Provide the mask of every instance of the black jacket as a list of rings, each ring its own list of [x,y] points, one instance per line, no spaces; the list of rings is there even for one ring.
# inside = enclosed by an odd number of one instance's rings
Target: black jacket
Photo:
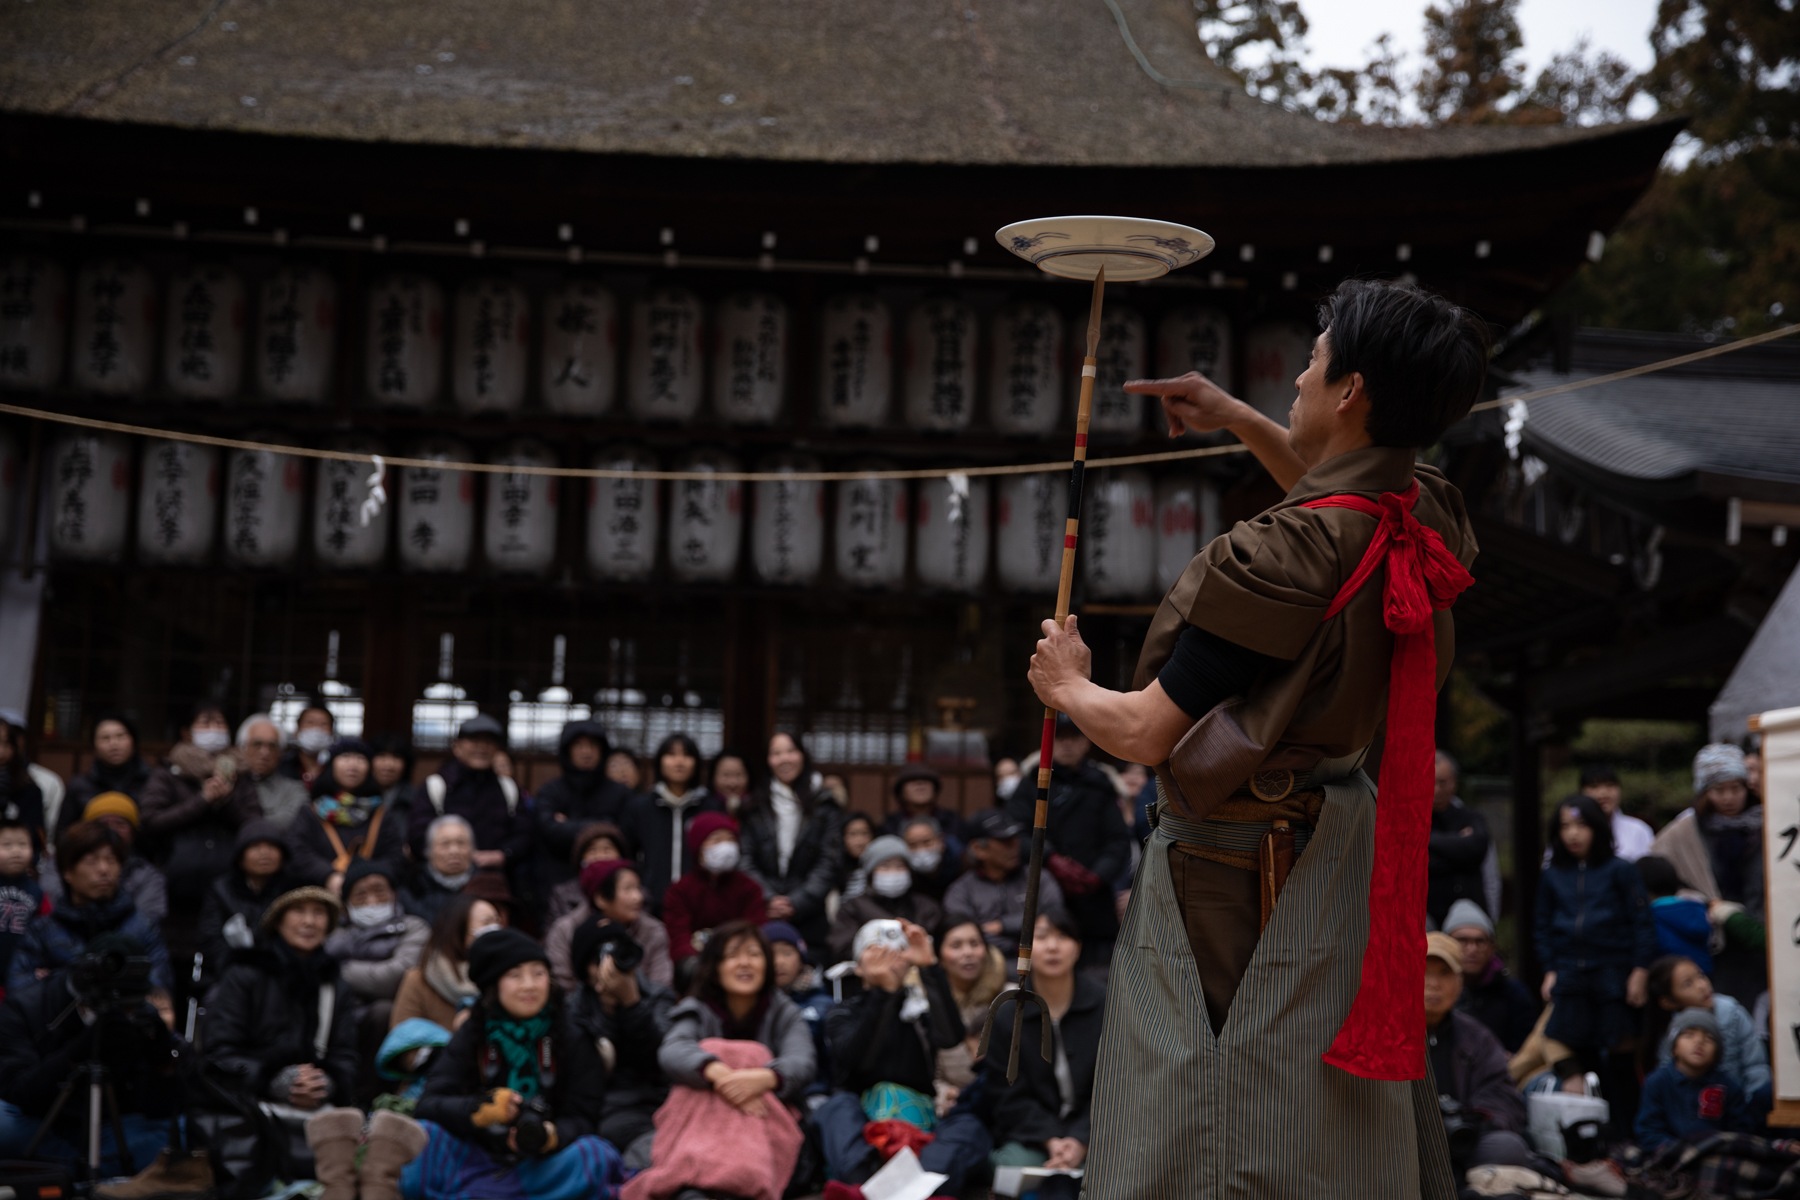
[[[337,963],[321,948],[310,956],[311,975],[295,953],[282,942],[265,948],[234,952],[224,973],[206,997],[202,1042],[206,1065],[226,1081],[261,1099],[269,1099],[268,1086],[285,1067],[308,1062],[320,1068],[332,1079],[331,1104],[353,1103],[356,1095],[357,1039],[353,994],[339,976]],[[322,1060],[315,1047],[320,1011],[320,989],[327,985],[333,990],[332,1020]]]
[[[828,933],[824,900],[837,884],[842,848],[841,829],[846,813],[828,793],[816,793],[810,800],[797,790],[804,814],[785,873],[780,870],[777,823],[767,789],[760,789],[749,795],[739,813],[744,870],[763,886],[766,898],[785,894],[796,910],[791,922],[811,944],[824,944]]]
[[[533,846],[532,818],[529,806],[521,788],[516,804],[510,806],[498,775],[492,769],[474,771],[454,759],[446,761],[436,772],[447,784],[441,811],[429,795],[429,782],[421,784],[412,803],[410,839],[414,861],[426,861],[425,834],[436,816],[455,814],[463,817],[471,824],[476,850],[503,850],[508,871],[528,860]]]
[[[1046,840],[1048,851],[1075,860],[1100,878],[1101,886],[1084,896],[1065,896],[1066,905],[1080,926],[1086,942],[1109,942],[1117,936],[1118,923],[1111,885],[1130,865],[1131,834],[1121,815],[1116,790],[1107,776],[1089,761],[1074,767],[1053,766]],[[1023,780],[1004,804],[1008,814],[1028,831],[1034,824],[1036,789]]]
[[[286,832],[288,855],[287,873],[304,885],[322,885],[335,870],[336,850],[311,803],[296,812]],[[406,866],[406,820],[388,806],[375,810],[381,819],[372,853],[363,856],[362,848],[375,815],[358,826],[333,826],[346,850],[354,856],[379,859],[387,865],[393,878],[403,878]]]
[[[1458,805],[1451,805],[1432,812],[1429,842],[1427,910],[1433,922],[1441,926],[1451,905],[1458,899],[1467,899],[1485,911],[1487,906],[1483,885],[1482,868],[1490,843],[1490,834],[1484,817],[1472,808]]]
[[[620,828],[632,845],[633,851],[642,868],[640,876],[655,915],[661,916],[663,895],[675,877],[673,870],[673,853],[679,845],[683,875],[694,868],[694,856],[685,845],[685,830],[701,812],[725,812],[723,803],[707,789],[697,788],[682,797],[699,793],[697,798],[685,804],[680,813],[682,840],[676,841],[673,810],[654,793],[633,795],[627,804]]]
[[[77,1066],[87,1061],[90,1050],[90,1028],[72,1011],[53,1029],[51,1024],[68,1009],[72,1000],[67,971],[59,971],[42,980],[9,990],[0,1012],[0,1098],[32,1117],[42,1119]],[[147,1001],[132,1016],[109,1017],[93,1028],[99,1032],[107,1075],[121,1112],[161,1119],[182,1112],[182,1091],[175,1083],[189,1074],[194,1065],[192,1048],[167,1028]],[[71,1145],[86,1146],[86,1097],[84,1088],[66,1104],[53,1129]]]
[[[1465,976],[1463,991],[1457,1007],[1488,1028],[1509,1053],[1517,1052],[1535,1025],[1540,1008],[1537,998],[1518,980],[1511,976],[1496,954],[1479,979]]]
[[[576,878],[578,873],[571,859],[576,834],[588,823],[605,820],[624,827],[625,810],[635,795],[627,787],[605,777],[603,764],[591,770],[576,770],[569,758],[570,745],[581,736],[596,740],[603,748],[607,745],[603,726],[597,721],[579,721],[566,724],[559,738],[558,757],[562,775],[544,785],[534,796],[534,823],[540,852],[538,870],[540,887],[546,895],[558,884]]]
[[[1007,1060],[1018,1009],[1007,1006],[994,1023],[985,1070],[985,1086],[993,1107],[990,1125],[997,1146],[1013,1141],[1036,1146],[1053,1137],[1072,1137],[1086,1144],[1090,1141],[1090,1112],[1105,1000],[1104,988],[1086,975],[1077,974],[1071,1006],[1060,1021],[1060,1035],[1068,1060],[1073,1083],[1073,1104],[1067,1116],[1060,1115],[1062,1100],[1055,1077],[1054,1063],[1040,1056],[1042,1015],[1035,1005],[1027,1006],[1017,1083],[1009,1087],[1006,1081]]]
[[[461,890],[451,890],[441,885],[430,875],[425,862],[418,861],[411,864],[409,873],[398,894],[402,905],[406,912],[420,917],[429,923],[434,923],[439,913],[448,901],[459,894]]]
[[[254,841],[264,839],[273,829],[272,823],[259,820],[247,823],[239,830],[232,849],[232,865],[226,873],[214,879],[203,898],[197,924],[197,944],[204,957],[204,981],[209,985],[218,978],[228,964],[232,948],[225,938],[224,929],[234,916],[241,915],[252,937],[261,937],[261,920],[269,905],[275,898],[300,885],[284,868],[266,883],[261,891],[251,890],[240,866],[244,850]]]
[[[90,769],[69,779],[58,815],[56,828],[50,835],[52,843],[71,826],[82,820],[82,814],[89,801],[108,791],[123,792],[141,805],[144,793],[151,777],[151,768],[136,754],[116,769],[96,759]]]
[[[934,940],[941,938],[944,931],[945,918],[942,906],[930,896],[913,891],[892,899],[867,891],[859,895],[842,901],[830,929],[826,943],[832,963],[850,959],[856,933],[870,920],[895,919],[910,921],[923,927]]]
[[[494,1072],[485,1074],[480,1061],[486,1026],[478,1010],[434,1057],[414,1114],[418,1119],[433,1121],[460,1139],[493,1149],[488,1132],[473,1125],[473,1116],[491,1090],[506,1086],[505,1066],[496,1053]],[[553,1114],[548,1118],[556,1127],[558,1149],[565,1148],[580,1137],[596,1133],[602,1113],[607,1082],[606,1069],[593,1042],[564,1014],[552,1027],[551,1038],[554,1080],[542,1094]]]
[[[607,1013],[595,991],[585,983],[569,996],[572,1021],[591,1045],[603,1037],[612,1044],[616,1058],[606,1083],[602,1118],[624,1110],[637,1110],[651,1116],[667,1097],[670,1084],[657,1062],[658,1052],[670,1025],[670,1013],[677,1001],[673,990],[650,981],[639,971],[636,976],[641,998],[636,1006]]]
[[[957,1046],[967,1034],[942,966],[921,968],[921,985],[930,1007],[921,1022],[902,1021],[900,1014],[907,994],[904,986],[891,992],[868,986],[854,996],[832,1006],[825,1016],[826,1039],[829,1045],[833,1088],[859,1093],[881,1082],[895,1083],[932,1096],[937,1051]]]

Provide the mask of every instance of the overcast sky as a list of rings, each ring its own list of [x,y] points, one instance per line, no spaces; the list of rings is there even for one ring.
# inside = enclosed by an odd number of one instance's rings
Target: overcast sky
[[[1648,37],[1656,13],[1656,0],[1523,0],[1518,11],[1530,76],[1586,32],[1595,48],[1604,48],[1641,71],[1652,63]],[[1348,66],[1364,61],[1362,50],[1381,32],[1392,33],[1397,46],[1415,54],[1422,49],[1425,0],[1303,0],[1302,9],[1309,23],[1309,66]]]

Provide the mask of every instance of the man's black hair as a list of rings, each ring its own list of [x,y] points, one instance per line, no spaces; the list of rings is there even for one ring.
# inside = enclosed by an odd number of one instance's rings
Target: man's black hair
[[[1621,786],[1621,780],[1612,766],[1603,764],[1591,764],[1582,769],[1579,780],[1579,788],[1583,790],[1598,785],[1606,785]]]
[[[1490,339],[1487,324],[1473,313],[1414,285],[1372,280],[1346,280],[1320,304],[1318,317],[1330,349],[1325,378],[1335,381],[1360,372],[1372,407],[1365,426],[1376,446],[1421,447],[1435,444],[1449,427],[1464,417],[1477,398],[1485,375]]]

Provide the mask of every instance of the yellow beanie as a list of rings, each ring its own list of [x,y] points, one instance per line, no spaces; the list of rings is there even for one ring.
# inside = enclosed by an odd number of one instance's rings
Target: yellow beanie
[[[98,795],[88,802],[83,811],[83,820],[92,820],[106,816],[119,816],[129,822],[134,829],[140,826],[139,809],[137,803],[127,794],[116,791],[109,791]]]

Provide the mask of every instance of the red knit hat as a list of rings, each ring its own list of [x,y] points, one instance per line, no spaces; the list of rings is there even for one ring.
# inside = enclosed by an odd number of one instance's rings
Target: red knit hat
[[[636,869],[632,862],[622,859],[605,859],[591,862],[582,867],[580,878],[581,891],[591,900],[598,894],[605,881],[618,871],[624,869]]]
[[[739,825],[737,821],[725,813],[715,812],[704,812],[695,817],[685,835],[686,846],[692,854],[698,855],[704,842],[711,834],[720,830],[728,830],[736,838],[739,833]]]

